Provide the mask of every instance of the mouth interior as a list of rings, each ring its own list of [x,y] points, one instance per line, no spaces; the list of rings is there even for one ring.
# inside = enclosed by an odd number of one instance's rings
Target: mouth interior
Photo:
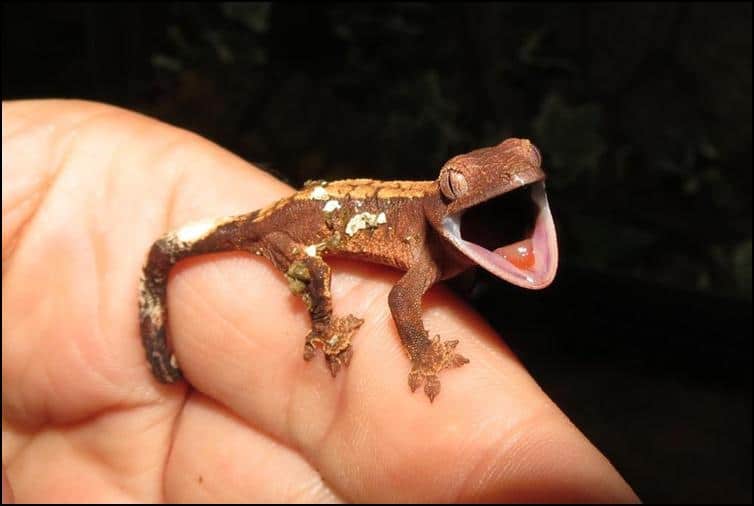
[[[491,199],[445,219],[444,226],[447,238],[467,256],[492,273],[517,285],[529,288],[542,288],[551,282],[557,266],[557,248],[554,226],[545,194],[543,181],[538,181]]]
[[[461,224],[461,238],[508,258],[514,264],[523,266],[533,262],[534,258],[530,243],[535,226],[535,222],[539,209],[532,199],[530,185],[489,200],[471,208],[462,215]]]

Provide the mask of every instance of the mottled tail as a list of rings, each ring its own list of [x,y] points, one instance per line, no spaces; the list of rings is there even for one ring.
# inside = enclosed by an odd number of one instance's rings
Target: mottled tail
[[[166,304],[166,284],[169,270],[178,261],[163,249],[165,238],[161,238],[152,246],[140,280],[139,307],[140,331],[147,359],[154,375],[162,383],[173,383],[182,377],[175,358],[168,346],[166,336],[167,311]]]
[[[167,282],[170,270],[179,261],[190,256],[236,250],[248,250],[251,244],[257,240],[252,220],[256,213],[247,215],[193,223],[165,235],[156,241],[150,249],[140,282],[139,305],[140,332],[146,356],[155,377],[162,383],[174,383],[182,377],[176,358],[168,344],[166,330],[168,317],[166,304]]]

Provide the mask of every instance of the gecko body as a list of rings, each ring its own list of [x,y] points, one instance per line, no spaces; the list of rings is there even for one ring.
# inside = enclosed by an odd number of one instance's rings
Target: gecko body
[[[544,190],[544,178],[539,151],[526,139],[508,139],[499,144],[454,157],[444,164],[436,181],[384,181],[353,179],[331,182],[317,181],[265,208],[244,215],[225,217],[188,224],[159,238],[150,249],[141,280],[139,308],[141,338],[153,373],[160,382],[173,383],[182,376],[167,342],[166,284],[171,267],[184,258],[203,254],[239,250],[264,256],[283,273],[292,292],[303,299],[311,317],[311,330],[304,341],[304,359],[309,360],[321,349],[333,376],[350,361],[352,354],[351,338],[364,321],[352,315],[341,317],[333,315],[330,288],[331,271],[325,259],[330,256],[348,257],[395,267],[406,272],[389,293],[388,301],[401,341],[411,361],[408,383],[412,391],[423,385],[426,395],[433,401],[440,391],[439,372],[468,363],[467,359],[455,351],[458,340],[445,341],[428,335],[421,320],[421,297],[434,283],[453,276],[476,264],[497,276],[524,288],[539,289],[550,284],[556,273],[558,256],[555,230]],[[474,210],[487,205],[497,206],[500,222],[481,226],[473,220]]]

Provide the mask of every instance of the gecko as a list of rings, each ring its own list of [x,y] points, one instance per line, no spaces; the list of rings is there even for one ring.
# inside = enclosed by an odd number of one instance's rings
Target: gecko
[[[555,227],[545,191],[541,152],[528,139],[510,138],[498,144],[453,157],[442,166],[436,181],[381,181],[366,179],[307,182],[302,189],[268,207],[245,214],[193,222],[162,236],[150,247],[140,281],[139,308],[140,334],[153,375],[162,383],[174,383],[183,377],[166,335],[167,319],[166,293],[169,270],[178,262],[191,256],[228,251],[244,251],[267,258],[284,276],[291,291],[302,298],[310,315],[311,329],[304,341],[303,359],[310,361],[320,350],[333,377],[351,362],[353,337],[364,320],[353,315],[335,316],[332,309],[331,270],[325,259],[332,256],[352,258],[393,267],[405,272],[389,292],[388,304],[405,352],[411,363],[407,382],[412,393],[421,386],[431,402],[440,392],[439,372],[466,364],[470,361],[456,351],[459,341],[430,337],[422,322],[421,299],[431,286],[477,265],[504,280],[527,289],[541,289],[552,283],[557,269],[558,253]],[[480,216],[493,216],[495,222],[481,222]]]

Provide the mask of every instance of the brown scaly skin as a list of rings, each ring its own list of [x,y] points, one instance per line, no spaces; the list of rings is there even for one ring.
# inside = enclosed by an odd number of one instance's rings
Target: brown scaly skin
[[[333,316],[330,289],[330,269],[322,257],[343,256],[392,266],[406,272],[389,293],[389,305],[403,344],[412,364],[408,382],[412,392],[423,384],[425,392],[432,401],[440,391],[439,371],[465,364],[468,360],[454,351],[459,341],[441,341],[438,335],[432,340],[423,326],[421,315],[421,297],[435,282],[455,275],[474,264],[445,238],[442,232],[442,220],[447,216],[527,184],[544,180],[539,152],[527,140],[509,139],[500,144],[454,157],[443,166],[437,181],[413,181],[385,182],[363,179],[309,183],[300,191],[266,208],[249,214],[187,225],[162,237],[153,244],[143,271],[139,308],[141,333],[147,357],[158,381],[171,383],[180,379],[181,374],[166,341],[166,284],[170,267],[186,257],[221,251],[243,250],[267,257],[286,277],[292,292],[301,296],[309,310],[312,328],[305,341],[304,358],[309,361],[319,348],[323,352],[332,375],[348,364],[352,354],[351,338],[364,321],[351,315],[340,317]]]

